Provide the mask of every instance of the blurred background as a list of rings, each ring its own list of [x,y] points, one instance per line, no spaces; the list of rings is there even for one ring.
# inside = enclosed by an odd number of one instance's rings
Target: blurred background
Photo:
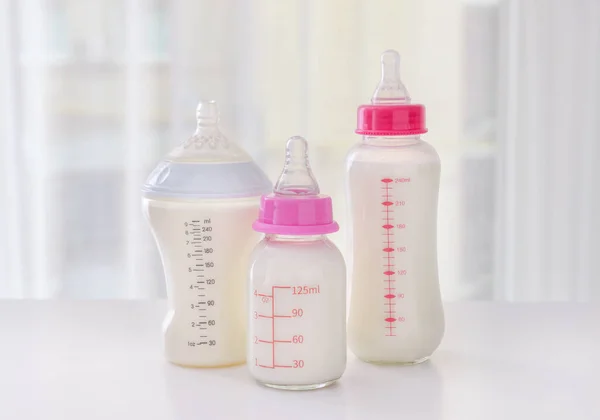
[[[161,157],[195,131],[195,103],[201,98],[219,101],[224,134],[247,149],[274,180],[283,162],[283,148],[286,138],[299,133],[309,140],[314,171],[323,192],[333,195],[337,220],[345,227],[343,179],[345,153],[360,137],[354,134],[357,105],[368,102],[379,79],[379,54],[393,47],[402,54],[402,77],[414,101],[427,106],[429,132],[424,138],[438,149],[442,159],[439,223],[439,269],[443,295],[446,300],[570,301],[600,301],[600,282],[597,271],[600,201],[600,2],[595,0],[304,0],[300,1],[237,0],[0,0],[0,298],[149,298],[165,296],[160,258],[140,209],[140,186]],[[331,238],[345,250],[343,230]]]

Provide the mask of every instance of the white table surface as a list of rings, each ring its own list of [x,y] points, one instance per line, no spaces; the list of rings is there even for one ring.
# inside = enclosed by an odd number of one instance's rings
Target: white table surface
[[[75,420],[102,419],[120,420],[289,419],[454,419],[458,420],[521,419],[600,419],[600,306],[572,304],[528,304],[458,303],[446,305],[447,330],[442,345],[429,362],[413,367],[377,366],[362,363],[350,355],[347,371],[337,385],[321,390],[305,392],[278,391],[261,387],[250,379],[244,366],[224,369],[184,369],[165,362],[161,353],[161,321],[165,311],[165,302],[97,301],[1,301],[0,309],[0,420]]]

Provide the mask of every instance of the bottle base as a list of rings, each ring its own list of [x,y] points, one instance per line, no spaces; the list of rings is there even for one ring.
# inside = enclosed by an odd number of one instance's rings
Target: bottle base
[[[193,364],[183,362],[179,362],[168,360],[172,364],[181,367],[185,368],[198,369],[211,369],[226,368],[238,366],[245,364],[245,360],[228,363],[218,364],[213,365]]]
[[[430,359],[431,356],[427,356],[413,361],[400,361],[372,360],[360,359],[363,361],[367,363],[378,365],[387,365],[408,366],[417,365],[422,363]]]
[[[257,382],[262,385],[266,387],[282,390],[299,391],[306,391],[315,390],[327,387],[335,383],[339,378],[324,382],[314,384],[304,385],[288,385],[272,384],[264,382],[258,381]]]

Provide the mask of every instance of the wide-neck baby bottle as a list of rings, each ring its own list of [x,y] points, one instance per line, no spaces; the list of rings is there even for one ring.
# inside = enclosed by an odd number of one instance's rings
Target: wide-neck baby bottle
[[[218,125],[218,110],[215,102],[201,102],[197,109],[197,129],[194,135],[174,149],[152,172],[143,187],[143,209],[157,243],[164,268],[170,309],[164,322],[164,348],[167,359],[175,364],[198,367],[212,367],[238,364],[245,362],[246,316],[245,286],[248,257],[260,237],[251,227],[258,211],[260,195],[271,190],[271,184],[265,175],[244,150],[221,135]]]
[[[437,267],[436,234],[440,161],[435,149],[419,137],[425,132],[425,110],[422,105],[412,104],[408,92],[400,80],[398,52],[389,50],[381,56],[382,76],[369,105],[359,106],[357,133],[363,135],[362,140],[348,153],[346,182],[351,219],[350,237],[352,290],[348,330],[349,346],[355,355],[365,361],[379,363],[418,363],[428,358],[439,345],[444,332],[444,317],[441,301]]]
[[[297,390],[321,388],[336,381],[346,369],[346,273],[344,260],[340,252],[326,235],[338,231],[339,227],[333,220],[331,198],[321,193],[308,164],[307,143],[302,137],[292,137],[287,144],[286,164],[272,194],[262,197],[259,217],[253,226],[256,231],[264,233],[265,237],[256,247],[251,257],[249,277],[249,315],[248,366],[252,376],[260,383],[276,388]]]

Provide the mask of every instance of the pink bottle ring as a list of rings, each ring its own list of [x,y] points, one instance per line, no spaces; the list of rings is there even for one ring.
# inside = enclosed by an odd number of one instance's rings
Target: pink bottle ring
[[[427,129],[425,123],[425,106],[418,104],[402,104],[398,105],[363,105],[359,107],[357,113],[358,119],[356,133],[364,135],[383,136],[413,135],[426,133]]]
[[[252,227],[256,231],[268,234],[301,235],[316,235],[333,233],[339,231],[339,225],[333,220],[332,201],[329,196],[323,195],[301,197],[283,196],[271,194],[261,196],[261,201],[258,220],[253,223]]]

